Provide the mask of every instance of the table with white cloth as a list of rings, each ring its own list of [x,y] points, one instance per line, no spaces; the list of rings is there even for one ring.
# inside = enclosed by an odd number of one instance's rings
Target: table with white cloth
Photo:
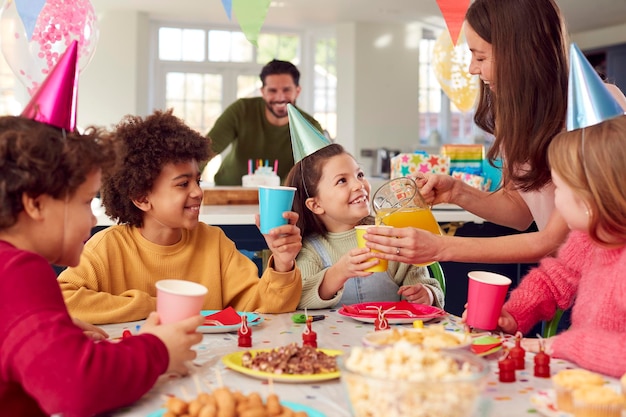
[[[114,416],[148,416],[162,408],[167,397],[172,395],[189,400],[196,397],[198,385],[207,393],[213,387],[217,387],[217,370],[224,385],[233,390],[238,390],[246,394],[256,391],[264,397],[271,391],[267,380],[257,379],[227,368],[220,359],[225,355],[237,351],[277,348],[294,342],[301,344],[304,325],[291,321],[292,313],[280,314],[261,314],[265,321],[252,327],[252,348],[239,348],[237,332],[210,334],[204,334],[202,343],[195,347],[198,354],[191,369],[199,377],[163,375],[151,390],[137,402],[126,408],[115,411]],[[551,389],[551,380],[547,378],[538,378],[533,375],[534,354],[527,352],[525,370],[516,370],[516,381],[512,383],[501,383],[498,379],[498,360],[503,352],[496,352],[486,357],[490,365],[489,377],[476,417],[492,417],[539,416],[537,408],[531,399],[537,392]],[[351,417],[347,393],[339,378],[329,381],[310,383],[295,383],[273,382],[273,390],[282,400],[305,405],[324,413],[328,417]],[[337,349],[348,353],[352,346],[362,346],[362,338],[366,333],[374,331],[374,325],[340,315],[336,309],[324,310],[309,310],[308,315],[324,315],[326,319],[313,322],[313,329],[317,334],[318,348]],[[459,317],[448,315],[425,323],[425,325],[439,324],[450,330],[462,331],[463,326]],[[124,328],[134,332],[141,321],[101,326],[113,338],[121,337]],[[577,367],[569,362],[552,358],[550,363],[552,375],[563,369]],[[408,329],[411,324],[399,325]],[[616,382],[608,377],[608,381]]]

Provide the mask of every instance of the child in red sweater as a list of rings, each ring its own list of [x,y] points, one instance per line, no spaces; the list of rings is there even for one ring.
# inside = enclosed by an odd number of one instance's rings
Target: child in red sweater
[[[584,368],[617,377],[626,373],[626,259],[626,169],[624,165],[626,158],[626,116],[619,116],[598,124],[558,135],[550,145],[548,154],[553,180],[556,187],[555,200],[556,207],[571,229],[568,239],[561,248],[557,257],[544,259],[539,266],[528,274],[511,294],[501,313],[498,326],[507,333],[528,332],[536,322],[551,319],[557,308],[564,309],[572,307],[571,326],[568,330],[545,340],[546,350],[555,357],[571,361]],[[525,339],[525,347],[537,352],[538,339]]]
[[[3,116],[0,122],[0,414],[15,417],[24,416],[33,417],[60,413],[65,417],[90,416],[132,403],[150,389],[159,375],[167,371],[186,372],[185,362],[196,357],[191,345],[200,343],[202,335],[194,331],[204,321],[200,315],[174,324],[160,325],[156,313],[148,317],[139,334],[116,343],[92,340],[83,330],[96,332],[91,335],[101,339],[107,335],[78,321],[79,328],[69,315],[53,270],[49,263],[73,266],[78,264],[83,247],[97,221],[91,210],[91,202],[100,187],[102,173],[112,167],[116,158],[115,141],[93,128],[83,134],[67,131],[23,117]]]

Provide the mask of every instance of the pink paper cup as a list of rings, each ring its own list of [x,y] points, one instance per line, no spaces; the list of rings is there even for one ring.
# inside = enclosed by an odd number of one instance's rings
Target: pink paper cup
[[[466,323],[472,327],[485,330],[492,330],[496,329],[498,320],[509,287],[511,283],[510,279],[502,275],[484,271],[472,271],[468,273],[469,280],[468,289],[468,297]]]
[[[197,283],[183,280],[173,279],[167,279],[156,282],[157,296],[157,310],[162,324],[173,323],[200,314],[205,297],[208,291],[206,287]]]

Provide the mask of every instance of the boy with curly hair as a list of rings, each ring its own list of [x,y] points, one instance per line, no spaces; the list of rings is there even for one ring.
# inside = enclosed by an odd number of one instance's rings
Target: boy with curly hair
[[[108,335],[101,330],[72,319],[69,314],[50,263],[73,266],[78,264],[84,243],[96,221],[91,209],[91,202],[100,187],[102,175],[115,166],[117,143],[99,129],[89,128],[82,134],[35,121],[24,117],[1,116],[0,124],[0,415],[34,417],[56,415],[71,417],[96,415],[128,404],[138,399],[151,388],[159,376],[167,371],[187,372],[185,362],[196,358],[196,352],[190,348],[201,341],[202,335],[194,331],[202,322],[202,316],[198,315],[177,323],[159,325],[156,313],[149,316],[139,334],[116,343],[102,341]]]
[[[156,308],[156,281],[175,278],[197,282],[209,288],[203,308],[215,310],[230,306],[237,310],[279,313],[296,310],[301,293],[301,276],[293,261],[301,248],[301,232],[295,225],[299,216],[293,212],[284,212],[289,224],[273,229],[265,238],[272,255],[260,280],[255,264],[238,250],[220,228],[200,223],[198,219],[203,193],[199,185],[201,173],[198,166],[212,156],[209,142],[170,112],[158,111],[147,117],[128,116],[118,125],[114,134],[127,147],[122,167],[115,175],[105,178],[101,193],[107,215],[119,223],[95,234],[86,244],[79,266],[65,270],[58,278],[69,310],[76,317],[91,323],[116,323],[143,319]]]

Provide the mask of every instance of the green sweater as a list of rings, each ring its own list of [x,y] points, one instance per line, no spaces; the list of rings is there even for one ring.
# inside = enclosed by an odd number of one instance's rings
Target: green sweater
[[[302,295],[298,307],[299,309],[308,308],[318,309],[335,307],[342,297],[343,290],[339,291],[332,299],[326,300],[321,299],[319,295],[319,289],[327,269],[323,267],[324,261],[309,238],[304,238],[302,248],[296,259],[303,280]],[[427,268],[389,261],[387,273],[398,286],[420,283],[430,289],[434,296],[433,305],[443,308],[445,300],[443,292],[437,280],[430,277]],[[342,233],[328,233],[321,238],[321,242],[334,265],[344,254],[357,247],[356,234],[353,229]]]
[[[232,149],[225,157],[215,176],[215,185],[242,185],[242,176],[248,174],[248,160],[268,160],[272,167],[274,160],[278,160],[278,174],[283,182],[294,163],[289,129],[289,125],[277,126],[270,124],[265,117],[265,103],[262,97],[239,99],[229,106],[218,119],[208,135],[212,142],[212,150],[217,153],[224,151],[232,142]],[[307,120],[322,133],[322,129],[318,122],[306,113],[298,109]]]

